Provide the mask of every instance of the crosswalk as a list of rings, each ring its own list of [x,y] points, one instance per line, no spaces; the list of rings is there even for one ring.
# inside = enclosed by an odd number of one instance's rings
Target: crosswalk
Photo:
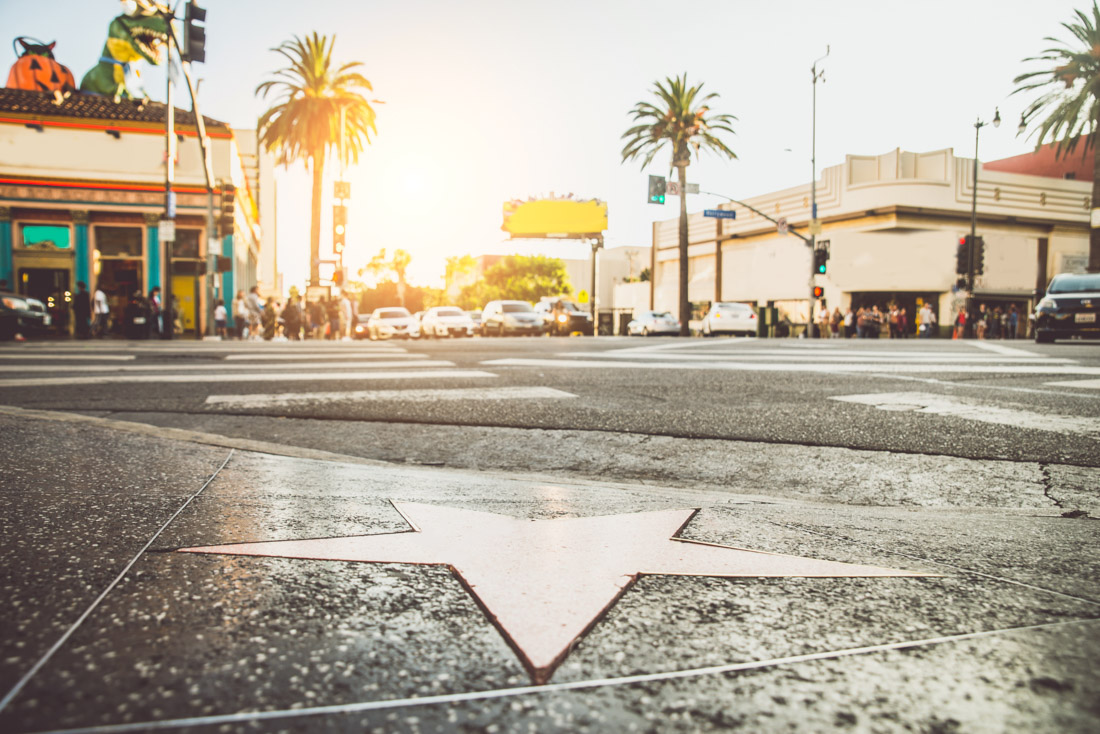
[[[910,341],[826,340],[818,341],[735,339],[709,340],[693,339],[669,341],[648,345],[636,345],[637,340],[620,341],[624,346],[604,350],[576,351],[544,357],[509,357],[482,362],[483,367],[550,367],[567,369],[780,372],[828,374],[869,374],[935,376],[956,375],[1008,375],[1046,377],[1100,377],[1100,367],[1082,364],[1075,358],[1051,356],[1024,348],[982,341]],[[1061,385],[1083,389],[1100,388],[1100,379],[1064,381]]]
[[[457,366],[452,360],[433,358],[398,345],[367,343],[194,343],[166,344],[59,343],[37,343],[0,352],[0,403],[5,388],[29,388],[110,385],[194,384],[208,410],[366,404],[399,401],[408,403],[446,401],[559,400],[576,397],[570,393],[539,386],[494,386],[498,373],[482,369]],[[397,383],[399,389],[363,389],[364,384]],[[340,382],[338,391],[323,387]],[[484,387],[469,387],[471,383],[484,383]]]

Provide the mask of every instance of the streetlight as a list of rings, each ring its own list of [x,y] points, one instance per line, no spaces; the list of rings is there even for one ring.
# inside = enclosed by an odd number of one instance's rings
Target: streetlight
[[[975,152],[973,166],[972,208],[971,212],[970,243],[967,259],[967,285],[968,293],[965,306],[965,311],[967,315],[967,325],[970,326],[971,306],[974,289],[975,250],[976,224],[976,210],[978,183],[978,152],[980,131],[987,123],[978,118],[974,124],[975,130]],[[992,123],[995,128],[999,127],[1001,120],[999,113],[999,108],[995,108],[995,113]]]
[[[808,313],[808,321],[806,335],[807,340],[813,336],[814,315],[814,308],[817,297],[815,288],[816,264],[814,255],[816,247],[816,236],[820,228],[820,223],[817,217],[816,190],[816,86],[819,80],[824,84],[824,70],[818,70],[818,63],[829,57],[830,48],[827,44],[825,55],[815,60],[811,68],[813,93],[812,120],[812,138],[811,161],[812,166],[811,187],[811,209],[808,245],[810,249],[810,267]]]

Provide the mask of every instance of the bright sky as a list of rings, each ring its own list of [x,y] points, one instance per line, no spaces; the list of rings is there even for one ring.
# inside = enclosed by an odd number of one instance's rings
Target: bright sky
[[[1061,27],[1086,0],[832,0],[726,0],[684,9],[668,0],[522,2],[481,0],[267,1],[207,0],[207,64],[198,66],[202,113],[238,127],[252,127],[266,106],[253,89],[281,64],[269,49],[299,33],[337,34],[336,58],[361,61],[379,100],[378,137],[349,177],[353,192],[346,261],[355,270],[381,248],[409,250],[413,282],[440,286],[445,256],[538,251],[568,257],[586,257],[586,245],[556,241],[507,241],[500,230],[502,201],[552,192],[604,199],[610,206],[606,246],[649,245],[652,221],[676,216],[676,198],[664,206],[646,204],[646,173],[667,174],[669,157],[660,154],[648,171],[620,163],[621,140],[634,103],[648,97],[653,81],[683,72],[721,95],[711,108],[738,116],[737,135],[728,141],[739,160],[706,159],[688,169],[690,180],[740,199],[805,183],[811,178],[811,64],[831,47],[817,96],[817,170],[843,161],[845,154],[879,154],[898,147],[916,152],[953,147],[959,155],[973,156],[975,119],[990,120],[999,105],[1003,125],[982,129],[980,157],[985,161],[1026,152],[1032,145],[1015,135],[1024,99],[1009,96],[1023,59],[1047,48],[1046,35],[1069,40]],[[48,3],[0,2],[0,29],[57,43],[56,56],[80,79],[97,59],[118,0],[56,0]],[[279,173],[279,263],[289,284],[303,283],[308,273],[310,175],[302,165]],[[163,71],[148,67],[143,78],[152,97],[163,101]],[[329,200],[322,226],[322,255],[330,247]],[[717,204],[713,197],[691,196],[690,210]]]

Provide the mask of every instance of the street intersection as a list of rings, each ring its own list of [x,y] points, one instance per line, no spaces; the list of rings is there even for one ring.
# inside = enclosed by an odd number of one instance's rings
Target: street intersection
[[[1100,349],[1085,342],[1041,347],[1024,343],[599,339],[478,339],[438,343],[32,343],[0,351],[0,457],[5,473],[3,649],[0,667],[0,728],[6,731],[88,730],[435,731],[822,731],[1091,731],[1100,723],[1100,687],[1092,664],[1100,650],[1100,558],[1095,517],[1100,511]]]

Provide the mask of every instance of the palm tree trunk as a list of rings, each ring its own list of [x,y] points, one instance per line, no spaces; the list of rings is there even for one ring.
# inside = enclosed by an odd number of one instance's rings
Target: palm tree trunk
[[[679,306],[680,336],[690,336],[690,327],[691,307],[688,295],[688,261],[688,220],[686,198],[686,164],[676,165],[680,187],[679,244]]]
[[[318,155],[311,159],[313,177],[312,186],[310,243],[310,286],[316,286],[320,284],[319,273],[319,261],[321,218],[321,207],[323,195],[323,174],[324,164],[323,155]]]
[[[1089,255],[1087,271],[1091,273],[1100,273],[1100,229],[1096,222],[1090,221],[1089,237]],[[1100,207],[1100,143],[1094,139],[1093,143],[1094,151],[1094,166],[1091,204],[1093,212]],[[1090,220],[1093,214],[1090,213]]]

